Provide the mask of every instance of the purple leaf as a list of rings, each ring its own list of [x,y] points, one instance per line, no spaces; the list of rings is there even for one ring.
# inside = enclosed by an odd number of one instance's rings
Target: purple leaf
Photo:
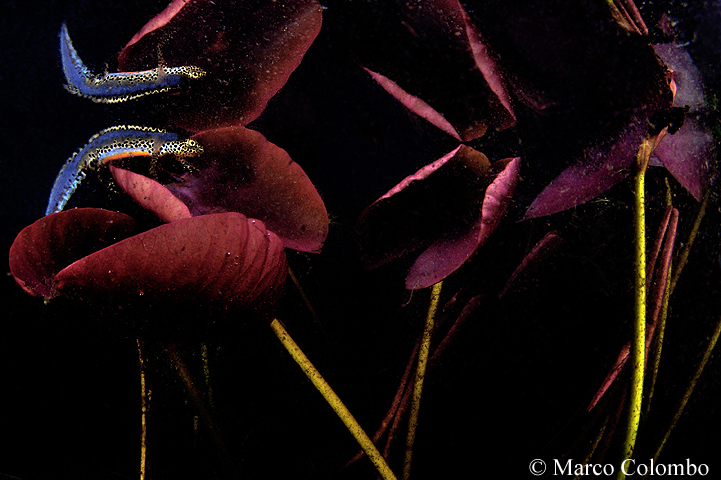
[[[710,178],[710,160],[715,157],[716,142],[708,130],[700,126],[699,122],[692,118],[687,118],[679,131],[672,135],[666,135],[656,148],[654,153],[675,179],[699,201],[703,198]]]
[[[628,175],[628,169],[634,160],[637,151],[647,131],[647,123],[639,121],[628,125],[624,132],[616,139],[585,150],[581,158],[565,170],[548,185],[534,200],[524,216],[523,220],[540,217],[563,211],[584,203],[596,197],[623,180]]]
[[[685,48],[681,46],[677,41],[669,43],[657,44],[653,46],[655,52],[673,72],[673,77],[677,87],[673,105],[680,107],[688,106],[691,112],[699,111],[705,107],[704,88],[700,73]],[[661,24],[662,29],[668,34],[673,34],[672,28],[669,24],[668,18],[664,15]]]
[[[381,74],[377,73],[365,68],[365,69],[373,78],[377,82],[389,93],[403,104],[407,108],[428,121],[435,126],[460,141],[461,137],[457,130],[448,121],[445,117],[421,99],[404,91],[398,84]]]
[[[442,280],[462,265],[488,238],[497,227],[503,218],[516,187],[520,165],[520,158],[515,158],[500,161],[493,164],[494,168],[505,167],[486,189],[480,214],[465,232],[450,232],[444,235],[421,254],[414,263],[406,279],[406,288],[411,290],[425,288]]]
[[[680,130],[672,135],[666,135],[654,152],[662,163],[681,185],[689,191],[699,202],[703,198],[710,177],[710,161],[715,155],[715,142],[708,128],[704,126],[693,116],[689,114]],[[654,49],[659,56],[673,72],[676,89],[673,105],[677,107],[688,107],[691,114],[704,110],[706,105],[701,75],[687,51],[677,41],[670,43],[654,45]],[[660,23],[663,30],[668,34],[674,33],[665,15]]]

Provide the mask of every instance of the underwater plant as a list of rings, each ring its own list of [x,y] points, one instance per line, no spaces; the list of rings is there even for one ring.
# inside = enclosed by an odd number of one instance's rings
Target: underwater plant
[[[137,437],[141,437],[141,477],[416,478],[521,477],[546,465],[545,475],[582,475],[598,464],[620,477],[623,460],[635,467],[693,463],[714,471],[716,431],[709,427],[718,393],[717,358],[710,356],[719,333],[720,243],[717,180],[717,77],[694,49],[698,11],[675,24],[671,10],[647,1],[639,12],[631,1],[535,1],[486,2],[441,0],[339,2],[246,0],[174,1],[135,35],[104,74],[92,57],[87,28],[70,18],[61,29],[59,61],[43,67],[66,79],[67,89],[99,103],[63,95],[116,121],[152,126],[105,128],[60,170],[44,218],[37,207],[12,234],[9,271],[24,290],[46,300],[47,305],[23,304],[30,314],[11,326],[20,340],[5,343],[9,385],[17,385],[5,411],[23,412],[26,424],[5,415],[9,431],[28,439],[37,430],[51,438],[68,437],[46,454],[57,467],[29,466],[27,445],[0,462],[0,473],[24,478],[137,476]],[[277,336],[354,434],[347,435],[277,344]],[[32,168],[58,172],[57,147]],[[26,385],[69,385],[50,397]],[[43,369],[24,365],[25,351],[45,360]],[[61,131],[61,122],[42,122],[47,132]],[[331,391],[318,372],[324,373],[349,408]],[[140,367],[141,399],[137,398],[136,365]],[[95,172],[113,188],[98,187]],[[43,179],[41,198],[51,189]]]

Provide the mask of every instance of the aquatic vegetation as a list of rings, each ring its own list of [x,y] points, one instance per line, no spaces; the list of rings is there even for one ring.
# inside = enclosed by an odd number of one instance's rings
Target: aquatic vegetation
[[[422,248],[424,249],[411,268],[406,280],[406,287],[413,290],[428,287],[440,281],[454,271],[482,245],[500,223],[506,212],[518,180],[520,158],[502,160],[491,164],[484,155],[467,146],[460,146],[451,152],[408,177],[366,209],[360,217],[357,227],[362,259],[368,268],[375,268],[400,255]]]
[[[71,210],[42,218],[22,232],[11,250],[11,268],[15,277],[27,291],[48,299],[65,294],[86,299],[95,297],[104,301],[128,302],[134,299],[150,302],[157,301],[156,294],[175,304],[195,291],[206,291],[210,302],[247,305],[262,303],[261,297],[277,298],[285,279],[286,267],[283,246],[318,252],[327,234],[327,216],[322,200],[302,169],[281,149],[267,141],[261,134],[236,127],[205,132],[191,141],[206,145],[187,181],[176,186],[182,194],[180,199],[168,188],[149,178],[111,166],[116,182],[121,189],[166,223],[141,233],[128,215],[93,209]],[[217,170],[223,163],[241,174],[233,176]],[[213,199],[208,198],[208,184],[213,186]],[[250,170],[259,176],[248,175]],[[181,198],[190,199],[187,205]]]
[[[137,475],[137,431],[141,438],[140,476],[248,477],[459,478],[473,468],[494,478],[518,477],[543,458],[550,474],[563,466],[609,465],[620,478],[622,461],[648,459],[673,463],[691,437],[704,444],[718,436],[707,428],[698,436],[676,428],[715,400],[718,381],[708,367],[718,335],[719,249],[716,85],[666,17],[635,9],[633,2],[551,1],[466,2],[438,0],[338,2],[247,0],[240,2],[175,0],[131,39],[119,53],[118,72],[92,76],[62,28],[60,63],[84,66],[65,74],[69,83],[125,83],[120,107],[109,116],[151,117],[150,126],[104,130],[59,171],[46,216],[29,222],[10,249],[10,273],[25,291],[47,300],[46,316],[73,311],[63,328],[81,332],[83,311],[138,353],[142,393],[116,443],[133,452],[115,462],[124,476]],[[79,183],[90,170],[112,177],[114,195],[83,196],[94,182]],[[271,330],[352,434],[348,435],[280,349]],[[166,73],[192,66],[203,72],[202,78],[178,80],[168,91],[158,83]],[[81,425],[94,422],[95,411],[76,418]],[[707,451],[700,451],[692,462],[708,465]],[[189,156],[174,156],[182,145],[195,147]],[[696,406],[687,399],[704,384]],[[102,470],[82,459],[86,471]]]
[[[199,131],[223,126],[246,125],[259,116],[269,100],[287,81],[320,31],[321,21],[321,6],[316,0],[297,0],[289,2],[227,2],[174,0],[169,6],[133,37],[119,54],[118,65],[121,72],[139,71],[157,67],[159,50],[166,66],[194,65],[207,73],[201,82],[186,95],[170,99],[161,106],[178,127],[193,131]]]
[[[211,304],[222,303],[223,308],[264,307],[271,306],[281,293],[287,269],[281,240],[260,222],[237,213],[218,214],[181,219],[141,232],[131,216],[99,209],[74,209],[42,218],[22,231],[10,251],[11,269],[15,278],[26,291],[49,300],[60,295],[91,303],[156,307],[158,303],[180,306],[185,302]]]

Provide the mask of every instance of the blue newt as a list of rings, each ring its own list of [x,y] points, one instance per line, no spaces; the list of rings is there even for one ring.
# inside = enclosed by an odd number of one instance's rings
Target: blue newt
[[[148,127],[120,125],[108,128],[91,137],[86,145],[67,160],[56,177],[49,199],[45,215],[61,211],[84,178],[88,170],[96,170],[114,160],[138,156],[145,156],[150,157],[154,160],[165,155],[174,155],[180,159],[195,156],[203,152],[203,146],[194,139],[184,138],[177,134],[158,129]]]
[[[88,98],[97,103],[118,103],[149,95],[181,89],[190,81],[199,79],[205,76],[206,72],[198,67],[193,66],[167,67],[161,65],[155,69],[137,72],[111,73],[100,75],[92,74],[80,58],[71,41],[66,24],[62,23],[60,34],[60,48],[63,70],[67,83],[64,87],[71,93]]]

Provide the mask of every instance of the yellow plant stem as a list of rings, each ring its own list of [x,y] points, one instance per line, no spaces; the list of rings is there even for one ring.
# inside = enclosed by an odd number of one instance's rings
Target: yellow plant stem
[[[410,476],[413,449],[418,422],[421,396],[430,349],[431,338],[434,327],[435,316],[442,286],[442,282],[438,282],[432,286],[430,302],[423,334],[421,341],[414,380],[413,390],[409,420],[408,432],[406,442],[402,480],[408,480]]]
[[[279,340],[302,370],[345,425],[376,468],[383,480],[395,480],[396,478],[383,457],[366,433],[358,423],[345,405],[291,337],[287,331],[278,319],[274,319],[270,324],[271,328]]]
[[[288,271],[289,276],[296,287],[304,303],[308,309],[312,316],[316,324],[323,330],[325,329],[317,313],[311,303],[300,283],[298,279],[291,268],[289,266]]]
[[[139,480],[144,480],[146,476],[147,446],[147,416],[149,407],[150,393],[146,387],[146,379],[145,375],[146,371],[144,357],[142,351],[142,343],[140,339],[136,338],[139,361],[140,373],[141,399],[141,439],[140,468]]]
[[[652,375],[648,389],[648,394],[644,411],[645,416],[649,414],[651,402],[654,393],[660,361],[665,331],[666,321],[668,314],[669,302],[671,291],[671,273],[673,270],[673,263],[671,260],[666,278],[666,286],[662,302],[662,307],[659,318],[653,348],[649,354],[651,361],[650,370],[652,371]],[[672,207],[672,198],[671,187],[667,176],[664,180],[665,184],[665,203],[667,207]]]
[[[631,385],[628,397],[628,412],[623,451],[623,457],[621,461],[631,458],[634,450],[640,419],[642,403],[645,360],[646,294],[646,259],[645,194],[645,173],[653,147],[653,141],[647,137],[640,147],[637,156],[637,170],[633,180],[634,208],[634,235],[635,239],[634,266],[634,295],[635,299],[633,327],[633,335],[630,352],[632,367]],[[619,468],[617,478],[621,480],[625,478],[623,470]]]
[[[585,465],[589,463],[599,444],[603,437],[608,421],[608,417],[606,417],[598,433],[593,441],[592,441],[590,449],[581,464]],[[580,476],[584,474],[582,472],[580,475],[576,475],[572,480],[581,480]]]
[[[644,414],[648,415],[655,388],[657,378],[664,338],[670,295],[671,276],[669,271],[666,277],[666,286],[662,302],[662,306],[658,321],[654,343],[654,348],[650,353],[650,364],[649,369],[652,373],[648,390]]]
[[[183,382],[192,402],[197,410],[199,415],[206,423],[216,444],[218,451],[222,454],[223,458],[229,458],[228,454],[221,437],[218,429],[208,409],[205,405],[202,397],[183,359],[180,351],[177,345],[173,343],[169,343],[164,349],[169,356],[180,377]],[[197,430],[197,419],[194,419],[195,426],[194,430]]]
[[[201,342],[201,356],[203,367],[203,374],[205,382],[207,393],[207,399],[211,410],[214,409],[214,398],[210,378],[210,369],[208,352],[208,348],[206,342]]]
[[[709,188],[706,193],[701,204],[687,241],[679,253],[678,257],[671,281],[670,288],[672,293],[674,290],[681,273],[687,262],[689,254],[699,230],[701,222],[705,214],[705,211],[709,200],[711,189]]]
[[[703,357],[697,368],[695,373],[684,395],[679,403],[677,410],[665,435],[654,456],[654,462],[657,461],[663,448],[671,433],[683,412],[686,405],[714,349],[720,334],[721,334],[721,318],[719,318]]]

